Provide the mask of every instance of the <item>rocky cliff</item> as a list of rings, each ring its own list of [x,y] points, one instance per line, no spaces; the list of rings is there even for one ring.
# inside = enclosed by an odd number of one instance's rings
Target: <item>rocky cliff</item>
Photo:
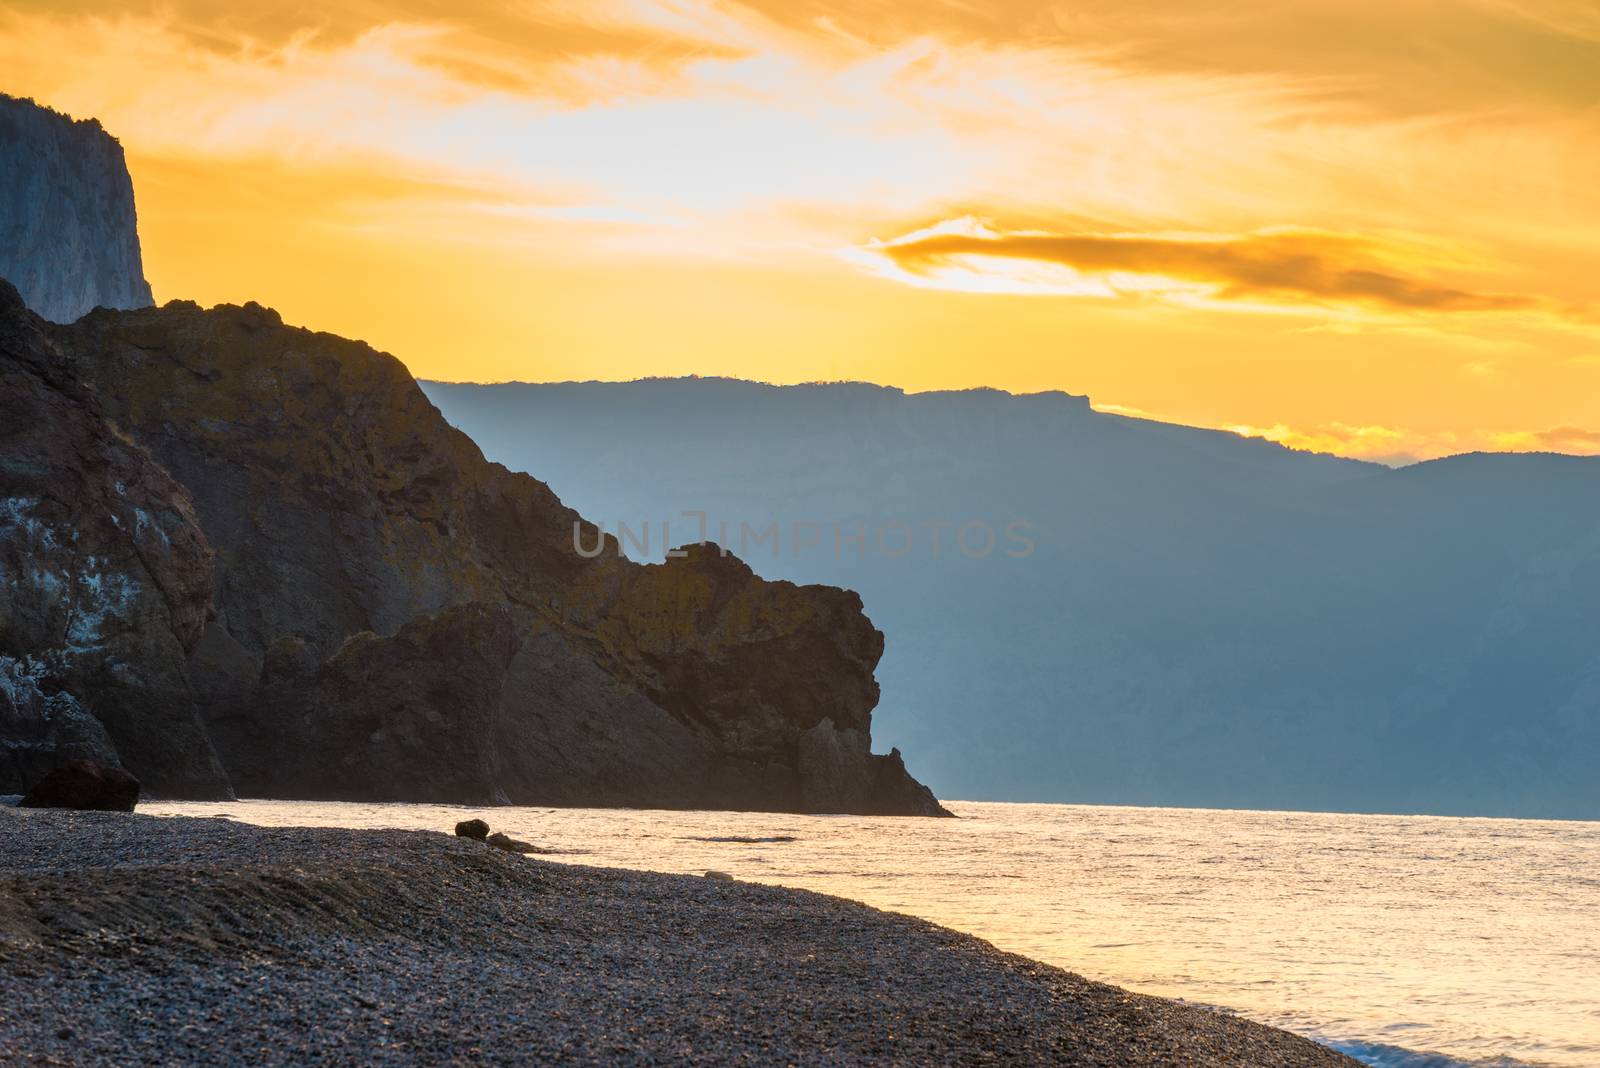
[[[15,306],[7,310],[9,329],[34,336],[65,377],[83,380],[84,411],[103,412],[128,450],[168,482],[143,511],[185,526],[163,533],[211,562],[209,569],[186,556],[184,592],[201,597],[172,602],[170,651],[186,652],[174,675],[193,691],[169,709],[199,708],[208,741],[241,794],[269,796],[938,814],[942,810],[894,756],[871,755],[869,729],[883,640],[847,590],[761,581],[740,561],[697,546],[659,566],[636,565],[609,548],[591,560],[575,551],[575,526],[591,546],[596,532],[538,480],[485,461],[475,444],[444,421],[399,362],[356,342],[284,326],[275,313],[254,305],[211,309],[176,302],[158,310],[94,312],[72,325],[51,328]],[[106,727],[125,765],[143,777],[163,761],[128,749],[99,705],[100,688],[61,686]],[[20,580],[42,551],[36,542],[20,542],[6,569]],[[205,792],[215,784],[199,771],[166,792]],[[40,452],[31,463],[45,481],[61,477],[60,463]],[[171,732],[163,725],[147,742],[162,747]]]
[[[0,94],[0,276],[14,284],[30,307],[49,320],[69,323],[95,307],[138,308],[152,304],[151,290],[144,277],[131,182],[121,146],[94,120],[76,121],[32,102]]]
[[[100,404],[77,379],[71,359],[49,340],[45,323],[28,312],[14,289],[0,281],[0,793],[20,792],[64,759],[87,758],[135,767],[151,790],[169,795],[228,796],[228,783],[198,716],[185,665],[210,612],[212,556],[186,493],[146,452],[109,423]]]

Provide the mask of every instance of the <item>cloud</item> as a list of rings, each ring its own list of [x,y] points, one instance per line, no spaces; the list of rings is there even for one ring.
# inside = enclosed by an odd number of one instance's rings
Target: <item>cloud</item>
[[[1362,78],[1312,69],[1335,34],[1296,51],[1300,20],[1344,6],[1309,0],[1198,12],[1185,0],[1150,0],[1135,17],[1113,0],[1075,4],[1070,15],[1015,0],[985,6],[932,0],[852,5],[838,0],[531,0],[516,4],[439,5],[435,0],[336,0],[317,8],[241,7],[218,0],[23,1],[0,11],[0,65],[11,89],[101,120],[142,153],[225,158],[264,154],[314,164],[381,158],[389,167],[456,170],[449,180],[530,185],[539,197],[582,187],[608,217],[624,212],[674,225],[755,210],[791,219],[821,205],[839,209],[832,232],[804,234],[814,251],[958,208],[1079,232],[1049,210],[1064,202],[1113,233],[1152,234],[1181,224],[1234,235],[1286,218],[1331,230],[1399,228],[1467,234],[1487,247],[1569,245],[1575,257],[1592,249],[1587,220],[1600,214],[1600,154],[1593,115],[1493,96],[1431,101],[1425,110],[1397,110],[1386,93],[1418,82],[1464,92],[1477,54],[1420,57],[1437,64],[1427,79],[1374,74],[1361,61]],[[733,221],[717,238],[746,236],[749,218]],[[1422,20],[1441,32],[1460,20],[1440,15]],[[1173,57],[1215,56],[1200,66]],[[1398,41],[1434,38],[1408,29]]]
[[[1361,306],[1401,312],[1500,312],[1540,310],[1544,303],[1536,297],[1475,290],[1442,283],[1403,265],[1409,251],[1372,238],[1310,229],[1274,229],[1236,235],[1174,236],[1115,233],[998,232],[971,219],[957,220],[886,242],[873,242],[857,250],[856,259],[901,280],[942,288],[1107,297],[1158,297],[1189,303],[1237,305]]]
[[[457,184],[526,189],[534,201],[585,194],[586,207],[607,218],[628,214],[672,225],[735,215],[753,205],[919,203],[953,194],[971,176],[957,137],[925,99],[914,70],[929,50],[841,55],[819,50],[749,14],[737,19],[712,4],[543,4],[525,12],[516,30],[492,20],[405,22],[406,5],[396,5],[392,20],[365,25],[344,7],[327,28],[195,23],[169,14],[61,16],[0,11],[0,65],[16,90],[71,113],[98,116],[131,150],[144,156],[240,163],[266,159],[306,168],[386,168]],[[494,72],[519,71],[514,86]]]
[[[1446,431],[1333,422],[1303,426],[1277,424],[1267,427],[1236,425],[1221,428],[1243,436],[1269,440],[1295,450],[1333,454],[1393,465],[1400,465],[1469,452],[1549,452],[1583,456],[1600,456],[1600,433],[1566,425],[1546,430],[1492,430]]]
[[[1265,427],[1233,425],[1222,428],[1245,437],[1269,440],[1294,450],[1330,454],[1394,465],[1399,465],[1468,451],[1460,436],[1452,432],[1422,432],[1379,425],[1353,425],[1340,422],[1331,422],[1318,425],[1297,427],[1281,424]]]
[[[1582,456],[1600,456],[1600,431],[1565,425],[1544,430],[1446,429],[1389,425],[1381,423],[1359,424],[1334,420],[1305,423],[1278,422],[1271,425],[1195,423],[1164,413],[1123,405],[1095,401],[1095,411],[1141,419],[1193,425],[1273,442],[1292,450],[1328,454],[1397,466],[1472,452],[1548,452]]]
[[[555,0],[452,4],[431,0],[334,0],[318,5],[241,5],[218,0],[14,0],[0,6],[0,88],[104,121],[129,150],[152,275],[163,295],[264,298],[330,329],[381,336],[414,356],[460,361],[448,377],[472,377],[471,367],[569,359],[585,374],[720,371],[794,380],[843,374],[918,388],[964,385],[1111,390],[1175,416],[1232,411],[1237,396],[1277,392],[1254,422],[1300,427],[1335,414],[1360,424],[1397,410],[1449,413],[1464,426],[1586,424],[1597,316],[1592,252],[1600,240],[1600,86],[1591,0],[1469,0],[1373,5],[1341,0],[1249,0],[1209,7],[1186,0],[993,0]],[[417,291],[475,308],[502,293],[472,347],[402,307]],[[934,289],[1103,298],[971,302]],[[353,267],[357,247],[392,275],[382,287]],[[1492,359],[1498,375],[1461,376],[1464,361]],[[1358,417],[1376,394],[1406,406]],[[601,298],[573,299],[579,277]]]
[[[1492,444],[1497,450],[1523,452],[1528,451],[1546,451],[1579,455],[1600,455],[1600,431],[1592,431],[1570,426],[1561,426],[1542,431],[1518,431],[1502,432],[1492,436]]]

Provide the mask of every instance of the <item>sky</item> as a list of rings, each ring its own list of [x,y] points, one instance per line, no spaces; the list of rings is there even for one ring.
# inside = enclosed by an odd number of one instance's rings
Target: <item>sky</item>
[[[978,386],[1087,393],[1099,408],[1260,435],[1295,446],[1398,463],[1476,449],[1600,452],[1600,9],[1592,0],[1086,0],[1053,4],[987,0],[656,0],[346,0],[246,7],[217,0],[0,0],[0,90],[100,121],[123,142],[135,183],[147,271],[158,298],[270,304],[289,321],[371,341],[424,377],[456,381],[609,379],[701,373],[782,382],[859,379],[919,390]]]

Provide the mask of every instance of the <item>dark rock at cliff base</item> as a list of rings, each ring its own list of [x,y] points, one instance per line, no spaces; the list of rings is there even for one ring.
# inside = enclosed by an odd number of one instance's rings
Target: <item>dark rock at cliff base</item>
[[[102,405],[77,379],[73,362],[49,337],[48,325],[25,309],[17,290],[0,281],[0,793],[20,792],[62,761],[84,758],[128,768],[151,792],[164,796],[231,798],[230,786],[200,723],[186,672],[186,654],[200,636],[211,603],[212,557],[186,491],[107,418]]]
[[[69,692],[45,689],[53,685],[49,666],[39,659],[0,656],[0,769],[0,794],[13,792],[37,781],[64,761],[83,759],[116,766],[119,759],[103,725]]]
[[[469,838],[482,841],[486,839],[490,831],[488,823],[481,819],[473,819],[459,822],[455,825],[454,832],[456,836]]]
[[[28,791],[18,807],[133,812],[140,795],[140,782],[122,769],[86,760],[73,760],[51,771]]]
[[[77,121],[33,102],[0,94],[0,275],[18,288],[29,306],[46,319],[69,323],[95,307],[130,308],[150,306],[153,297],[143,272],[132,185],[120,144],[94,120]]]
[[[118,423],[190,491],[199,523],[216,554],[214,613],[187,664],[219,753],[243,792],[262,796],[938,814],[937,804],[870,755],[870,725],[883,640],[849,590],[766,581],[712,546],[693,546],[659,566],[625,561],[610,537],[592,560],[575,549],[596,544],[595,531],[536,479],[487,462],[473,442],[445,423],[398,361],[358,343],[285,326],[267,308],[172,305],[136,312],[98,311],[52,333]]]

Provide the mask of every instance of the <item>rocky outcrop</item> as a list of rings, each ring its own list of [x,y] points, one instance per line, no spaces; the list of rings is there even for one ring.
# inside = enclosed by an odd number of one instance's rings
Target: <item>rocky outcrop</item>
[[[0,276],[16,286],[30,307],[49,320],[69,323],[95,307],[136,308],[152,304],[151,289],[144,277],[132,186],[121,145],[94,120],[76,121],[32,102],[0,94]]]
[[[577,552],[597,534],[538,480],[487,462],[469,439],[445,423],[398,361],[358,343],[284,326],[275,313],[255,305],[212,309],[177,302],[161,309],[94,313],[51,332],[63,365],[82,377],[114,422],[186,490],[170,494],[169,519],[197,522],[204,535],[167,532],[188,547],[215,549],[213,616],[180,598],[170,634],[190,654],[178,675],[193,686],[221,760],[243,794],[376,799],[922,813],[942,812],[895,761],[870,755],[868,732],[878,690],[872,674],[884,646],[855,593],[769,581],[710,546],[693,546],[659,566],[623,560],[613,541],[594,559]],[[206,584],[187,571],[182,590],[195,594]]]
[[[19,808],[57,808],[90,811],[133,812],[140,795],[140,782],[122,768],[84,759],[67,761],[48,773],[19,801]]]
[[[227,781],[198,718],[187,676],[187,655],[202,633],[210,606],[212,557],[184,489],[106,419],[102,405],[78,382],[72,360],[48,338],[45,324],[26,310],[15,289],[0,281],[0,793],[22,791],[60,762],[81,757],[130,768],[151,791],[168,796],[230,797]]]
[[[872,815],[893,815],[909,813],[952,815],[939,804],[931,789],[910,775],[898,748],[892,748],[887,755],[868,755],[867,761],[871,778],[870,792],[867,802],[861,809],[850,809]]]
[[[801,789],[801,806],[805,811],[884,815],[893,815],[908,812],[944,812],[931,791],[909,775],[898,748],[883,756],[870,753],[870,738],[864,730],[838,729],[827,719],[799,735],[798,770]]]
[[[0,656],[0,794],[22,791],[65,761],[84,759],[104,764],[116,764],[119,758],[103,725],[79,703],[73,694],[53,688],[59,684],[46,661],[25,657]]]

